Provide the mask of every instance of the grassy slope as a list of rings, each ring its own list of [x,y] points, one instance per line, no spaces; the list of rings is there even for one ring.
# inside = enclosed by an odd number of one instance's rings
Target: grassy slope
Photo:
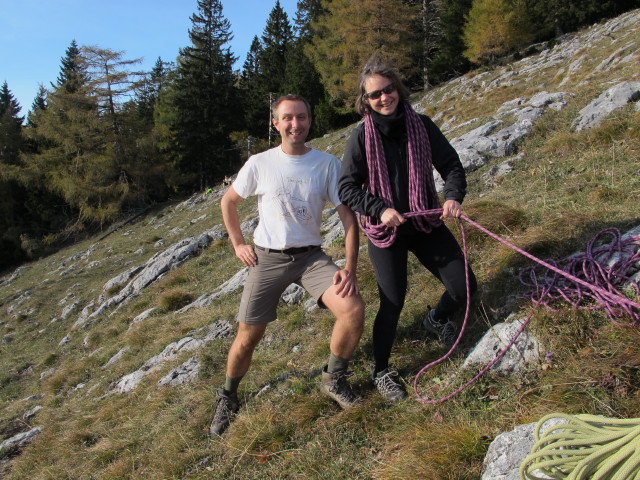
[[[367,383],[371,346],[371,325],[377,304],[375,280],[366,254],[360,259],[359,278],[368,308],[366,331],[354,360],[355,382],[367,398],[363,406],[344,413],[318,393],[319,371],[327,356],[332,319],[326,312],[303,313],[301,307],[281,307],[279,318],[257,350],[250,373],[241,385],[242,414],[221,440],[206,437],[215,387],[222,383],[228,340],[217,340],[196,354],[204,365],[198,382],[175,388],[157,389],[157,380],[191,356],[189,352],[148,376],[132,394],[103,397],[111,384],[195,328],[235,316],[239,292],[207,308],[180,315],[161,309],[147,320],[130,328],[131,318],[167,299],[212,291],[241,268],[227,240],[219,242],[146,289],[145,293],[87,329],[71,330],[78,313],[61,320],[59,301],[72,293],[82,306],[97,298],[104,282],[184,237],[198,234],[222,221],[215,201],[210,198],[196,212],[177,203],[164,206],[104,239],[84,242],[24,267],[16,281],[0,283],[1,333],[14,339],[0,346],[0,440],[28,428],[21,415],[37,404],[44,407],[31,423],[43,427],[43,434],[19,455],[0,454],[0,475],[8,479],[155,479],[168,478],[449,479],[478,479],[487,445],[495,435],[520,423],[531,422],[552,411],[638,418],[640,401],[640,335],[637,330],[613,327],[602,313],[575,312],[561,305],[558,312],[538,311],[530,327],[553,353],[551,368],[537,366],[515,377],[487,376],[450,402],[428,407],[410,398],[396,405],[384,404]],[[567,91],[575,94],[564,111],[548,111],[520,150],[525,156],[496,188],[487,188],[480,177],[490,166],[469,175],[470,189],[465,205],[467,215],[538,257],[559,259],[579,249],[602,228],[613,225],[625,230],[640,223],[640,114],[630,106],[618,111],[597,129],[576,134],[569,127],[578,110],[615,82],[638,79],[637,60],[594,75],[593,68],[621,46],[602,37],[567,83],[559,86],[573,58],[517,84],[483,92],[483,86],[507,69],[472,73],[466,77],[472,95],[455,95],[456,81],[416,98],[430,115],[447,111],[440,124],[455,115],[456,125],[477,117],[478,124],[506,100],[543,91]],[[471,257],[481,288],[473,304],[470,329],[460,349],[466,352],[488,327],[514,311],[523,317],[531,305],[517,298],[520,288],[514,274],[530,262],[478,232],[468,231]],[[442,288],[412,260],[408,293],[391,362],[409,382],[422,366],[445,353],[441,345],[431,340],[419,326],[426,304],[436,303]],[[434,380],[458,372],[464,355],[459,355],[425,378],[422,387],[429,396],[442,394]],[[344,131],[313,142],[339,156],[345,144]],[[95,245],[89,260],[76,260],[72,273],[62,276],[57,270],[64,260]],[[132,348],[113,368],[101,366],[126,344]],[[5,311],[26,290],[32,291],[13,317]],[[638,50],[640,32],[618,32]],[[245,201],[241,215],[243,220],[255,217],[255,205]],[[39,374],[53,366],[58,370],[41,380]],[[57,343],[69,333],[71,342],[61,348]],[[194,225],[188,223],[206,212],[207,217]],[[254,394],[269,383],[271,387],[258,397]],[[159,238],[166,239],[165,247],[154,247]],[[168,233],[174,227],[184,228],[178,235]],[[44,395],[39,400],[24,400],[31,395]]]

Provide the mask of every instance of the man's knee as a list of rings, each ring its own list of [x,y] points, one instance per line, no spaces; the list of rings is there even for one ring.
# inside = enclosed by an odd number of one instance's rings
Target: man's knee
[[[352,316],[357,318],[359,322],[364,323],[365,307],[364,302],[360,296],[357,296],[354,300],[352,308]]]
[[[244,352],[252,352],[259,343],[262,338],[264,332],[265,326],[257,326],[240,323],[239,328],[234,341],[234,344],[236,348]]]
[[[357,331],[362,331],[364,324],[364,320],[365,308],[364,303],[361,297],[359,295],[342,298],[343,300],[340,311],[335,317],[346,319],[348,321],[351,328]]]

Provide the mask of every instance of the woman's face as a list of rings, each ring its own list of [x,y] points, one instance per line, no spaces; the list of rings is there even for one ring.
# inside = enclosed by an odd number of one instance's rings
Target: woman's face
[[[399,102],[399,94],[397,90],[394,86],[392,80],[379,74],[374,74],[366,79],[364,83],[367,104],[371,107],[371,109],[382,115],[390,115],[394,113],[398,106]]]

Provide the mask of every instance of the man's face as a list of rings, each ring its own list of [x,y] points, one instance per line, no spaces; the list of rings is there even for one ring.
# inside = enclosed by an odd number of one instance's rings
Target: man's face
[[[309,113],[304,102],[297,100],[284,100],[279,105],[277,111],[277,115],[273,120],[273,124],[280,134],[282,139],[282,147],[285,153],[296,154],[306,149],[304,144],[309,132],[311,121]]]

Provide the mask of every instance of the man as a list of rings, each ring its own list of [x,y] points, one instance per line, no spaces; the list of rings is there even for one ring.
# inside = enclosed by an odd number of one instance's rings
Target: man
[[[353,392],[347,380],[347,366],[362,334],[364,319],[364,305],[357,286],[356,269],[359,234],[354,212],[339,202],[337,186],[340,169],[339,161],[334,156],[308,147],[305,143],[311,124],[310,106],[306,100],[296,95],[285,95],[272,104],[273,124],[283,140],[280,146],[250,157],[221,200],[223,219],[236,255],[249,269],[239,309],[237,334],[228,353],[225,386],[218,390],[214,418],[210,429],[211,435],[220,435],[233,419],[239,407],[237,392],[239,382],[248,371],[254,350],[264,334],[267,324],[276,319],[276,309],[282,292],[293,282],[301,284],[317,301],[319,306],[329,309],[336,318],[330,342],[330,357],[322,372],[321,392],[333,399],[344,409],[359,403],[360,397]],[[320,248],[322,241],[320,230],[322,211],[327,200],[335,205],[345,230],[346,266],[341,271]],[[255,247],[244,242],[237,210],[239,202],[251,195],[258,195],[259,223],[254,234]]]

